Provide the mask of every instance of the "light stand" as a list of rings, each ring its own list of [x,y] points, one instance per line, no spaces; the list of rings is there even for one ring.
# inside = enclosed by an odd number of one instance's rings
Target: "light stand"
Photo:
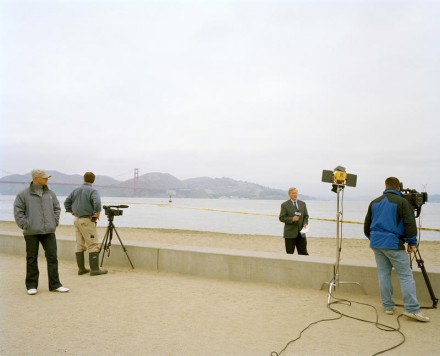
[[[331,295],[332,289],[334,289],[341,284],[355,284],[361,287],[364,293],[366,292],[358,282],[348,282],[339,280],[339,266],[342,243],[342,234],[343,212],[341,208],[343,200],[340,196],[346,186],[356,187],[357,176],[353,174],[347,174],[345,168],[341,166],[337,166],[333,171],[327,170],[323,170],[322,175],[322,181],[325,182],[332,183],[332,187],[331,191],[335,192],[337,196],[336,230],[336,260],[333,269],[333,277],[331,281],[322,284],[329,284],[328,291],[328,299],[327,303],[330,304]]]
[[[326,282],[323,284],[328,284],[328,295],[327,304],[330,304],[331,295],[332,289],[334,290],[340,284],[353,284],[357,285],[363,289],[361,285],[357,282],[339,281],[339,268],[340,256],[342,248],[342,234],[343,212],[341,208],[341,203],[344,199],[340,197],[345,185],[339,184],[333,184],[333,188],[332,191],[335,191],[337,195],[337,201],[336,224],[336,259],[335,263],[333,267],[333,277],[330,282]]]

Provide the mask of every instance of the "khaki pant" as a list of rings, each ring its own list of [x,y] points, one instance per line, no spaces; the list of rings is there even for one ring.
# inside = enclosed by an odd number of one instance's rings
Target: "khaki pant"
[[[98,239],[96,226],[96,222],[92,222],[90,218],[81,218],[75,217],[74,222],[76,236],[77,252],[81,252],[85,251],[92,252],[99,252],[100,246]]]

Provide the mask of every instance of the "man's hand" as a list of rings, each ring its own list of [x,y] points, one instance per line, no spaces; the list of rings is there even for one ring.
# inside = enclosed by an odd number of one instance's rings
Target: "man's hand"
[[[416,251],[417,247],[416,249],[416,246],[412,246],[408,245],[407,248],[407,253],[410,254]]]

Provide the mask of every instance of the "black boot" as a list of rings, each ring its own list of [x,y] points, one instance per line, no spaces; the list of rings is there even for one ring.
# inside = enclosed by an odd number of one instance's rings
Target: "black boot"
[[[85,268],[84,256],[84,252],[76,252],[76,257],[78,268],[78,275],[81,275],[89,272],[90,270]]]
[[[91,276],[106,274],[107,272],[107,270],[101,270],[99,267],[99,252],[91,252],[93,253],[89,253],[89,262],[91,270],[90,273]]]

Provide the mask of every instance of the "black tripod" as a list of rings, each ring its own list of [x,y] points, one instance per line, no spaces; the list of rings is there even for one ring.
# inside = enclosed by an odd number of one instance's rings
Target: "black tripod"
[[[421,256],[419,249],[419,245],[421,236],[421,223],[420,216],[419,218],[419,228],[418,241],[417,248],[414,253],[414,257],[416,261],[418,266],[421,270],[430,295],[431,299],[433,303],[432,308],[436,308],[437,307],[438,299],[435,295],[426,270],[424,265],[424,261]],[[416,218],[420,215],[420,211],[418,211]]]
[[[420,268],[429,292],[431,299],[433,303],[432,308],[436,308],[437,307],[438,299],[435,295],[431,284],[426,270],[424,266],[424,262],[422,258],[418,249],[414,252],[414,256],[419,268]]]
[[[114,215],[115,214],[111,214],[112,210],[109,209],[106,213],[108,218],[109,223],[102,243],[99,251],[100,253],[103,248],[104,252],[101,259],[101,263],[100,266],[102,267],[103,262],[105,253],[107,250],[107,256],[110,256],[110,249],[113,236],[113,231],[115,232],[118,239],[130,263],[132,268],[134,269],[134,267],[125,247],[121,240],[121,239],[113,223]]]

